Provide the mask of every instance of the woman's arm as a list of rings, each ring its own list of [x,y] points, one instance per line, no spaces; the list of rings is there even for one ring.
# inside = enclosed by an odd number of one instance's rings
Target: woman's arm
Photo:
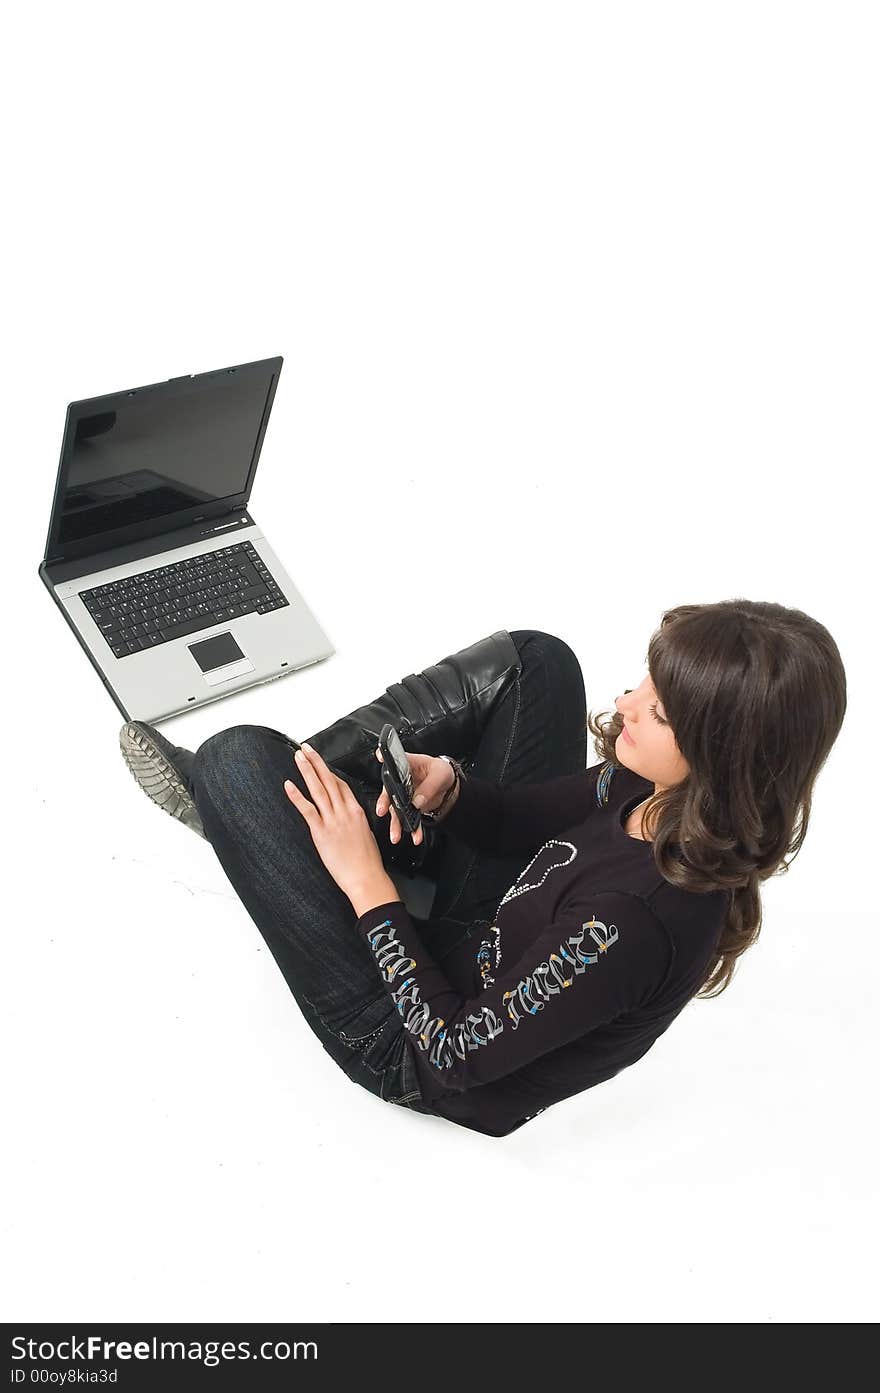
[[[638,895],[607,890],[570,909],[551,923],[536,924],[534,942],[518,963],[509,964],[488,989],[469,999],[462,996],[426,950],[404,905],[398,900],[370,909],[358,921],[384,984],[432,1081],[455,1092],[497,1080],[645,1002],[661,987],[675,952],[665,927]]]
[[[516,784],[505,786],[473,776],[466,776],[461,782],[454,803],[437,822],[457,839],[477,850],[498,854],[532,851],[547,839],[583,822],[597,807],[596,786],[599,772],[605,766],[601,764],[578,773],[530,784]]]

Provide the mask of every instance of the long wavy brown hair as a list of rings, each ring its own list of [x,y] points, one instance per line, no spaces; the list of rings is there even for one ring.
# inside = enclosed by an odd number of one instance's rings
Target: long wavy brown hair
[[[644,833],[652,839],[656,867],[666,881],[695,893],[729,889],[731,903],[714,958],[697,996],[718,996],[730,983],[737,958],[758,940],[763,919],[759,884],[771,876],[787,872],[807,833],[815,781],[840,731],[846,709],[846,675],[838,648],[827,628],[803,612],[777,604],[735,599],[717,603],[681,605],[666,611],[649,644],[647,667],[678,746],[691,771],[681,783],[654,794],[644,810]],[[617,711],[587,717],[599,758],[616,765],[614,745],[624,720]]]

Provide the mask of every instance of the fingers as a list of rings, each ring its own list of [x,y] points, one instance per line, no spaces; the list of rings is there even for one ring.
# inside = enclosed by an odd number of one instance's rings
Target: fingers
[[[315,804],[324,816],[341,802],[335,774],[329,769],[317,751],[303,744],[294,754],[294,759]]]
[[[379,795],[376,806],[376,811],[377,815],[383,816],[390,806],[387,794],[383,786],[383,788]],[[380,763],[384,762],[382,755],[381,750],[378,746],[375,751],[377,759]],[[393,809],[391,809],[392,825],[393,827],[394,814]]]
[[[386,798],[384,786],[376,803],[376,811],[377,815],[384,815],[386,804]],[[378,762],[383,762],[380,748],[378,746],[375,752]]]
[[[314,805],[300,793],[293,781],[288,779],[284,783],[284,790],[289,799],[308,821],[310,815],[314,810]]]
[[[397,843],[400,839],[402,830],[398,816],[383,787],[376,804],[376,814],[383,817],[387,810],[390,814],[390,823],[389,838],[392,843]],[[423,839],[423,830],[421,824],[418,829],[411,834],[415,845],[420,844]],[[378,760],[383,763],[381,750],[378,746],[375,752]]]
[[[397,843],[400,839],[402,835],[402,827],[396,811],[392,806],[390,809],[390,827],[389,836],[392,843]],[[423,840],[423,833],[421,822],[419,826],[411,835],[414,843],[417,845]]]

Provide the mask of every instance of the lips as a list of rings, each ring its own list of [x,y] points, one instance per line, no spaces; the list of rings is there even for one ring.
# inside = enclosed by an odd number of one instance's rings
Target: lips
[[[622,733],[623,737],[626,742],[634,745],[635,743],[624,724],[622,727]]]

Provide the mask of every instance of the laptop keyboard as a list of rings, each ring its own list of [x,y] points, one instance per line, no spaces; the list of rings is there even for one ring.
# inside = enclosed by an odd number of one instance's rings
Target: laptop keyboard
[[[225,621],[253,613],[263,614],[289,604],[253,545],[246,542],[209,552],[80,593],[80,597],[117,658],[122,658]]]

